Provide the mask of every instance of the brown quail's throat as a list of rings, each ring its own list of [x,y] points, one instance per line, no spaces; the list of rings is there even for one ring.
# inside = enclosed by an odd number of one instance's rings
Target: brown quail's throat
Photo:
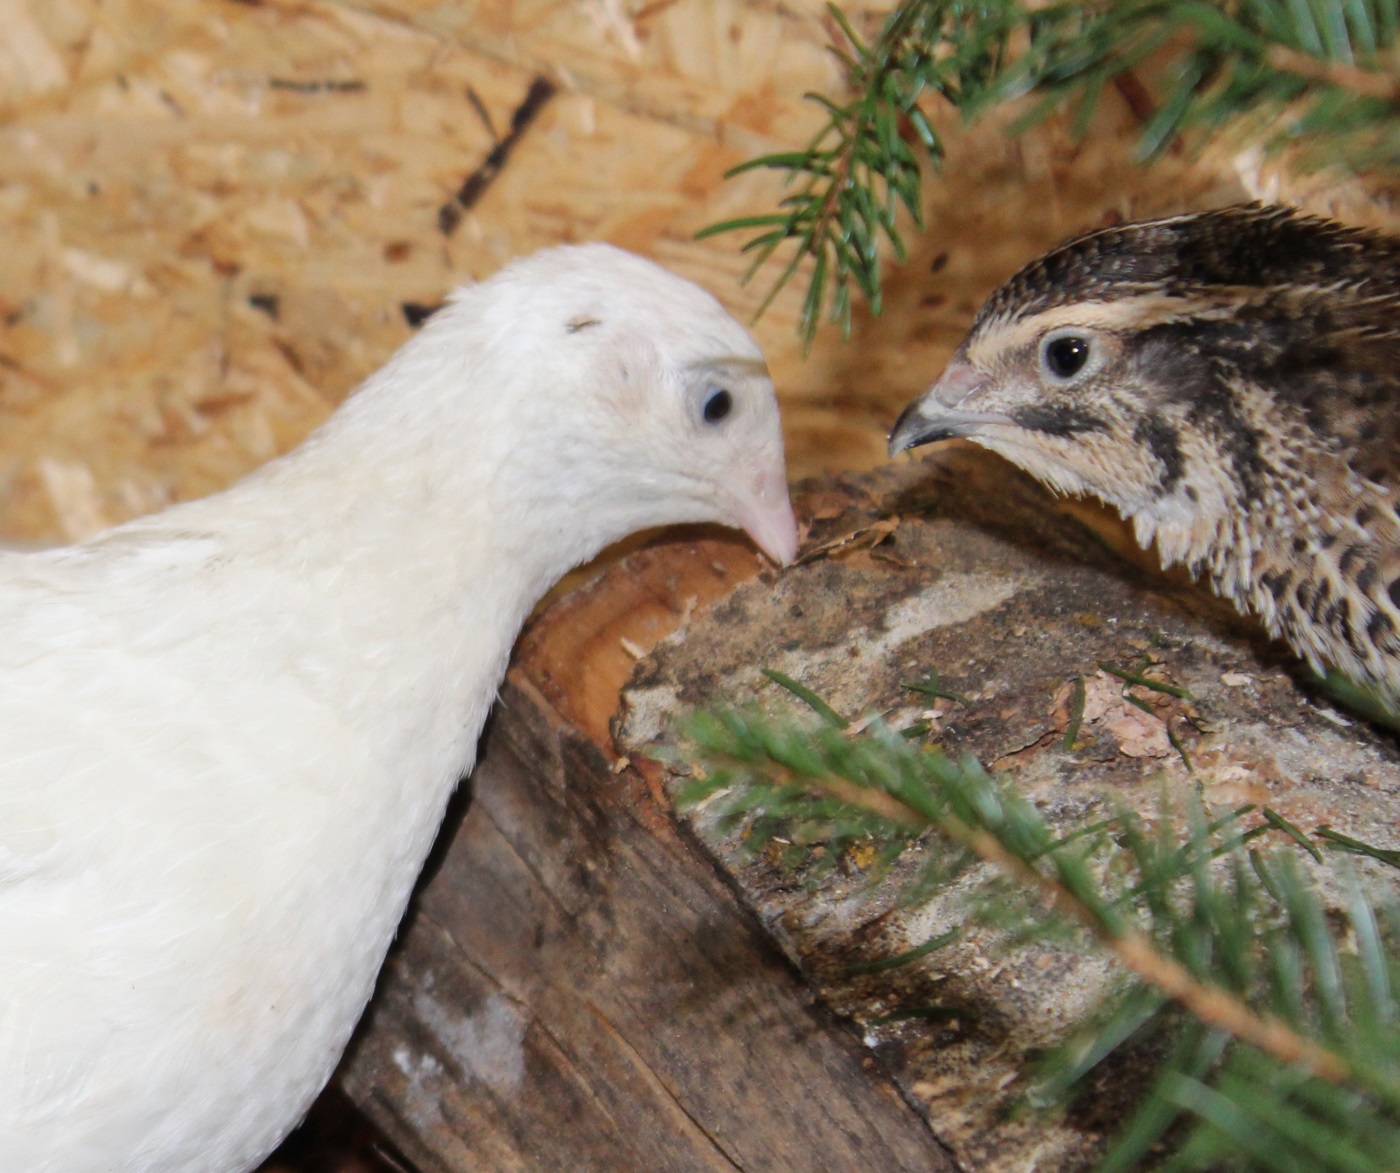
[[[1020,270],[987,300],[942,378],[901,414],[890,437],[891,453],[952,437],[965,437],[1006,457],[1058,492],[1094,495],[1120,510],[1144,545],[1155,541],[1165,566],[1182,561],[1243,610],[1252,611],[1316,668],[1330,665],[1395,704],[1400,696],[1400,240],[1278,208],[1250,205],[1108,228],[1073,239]]]

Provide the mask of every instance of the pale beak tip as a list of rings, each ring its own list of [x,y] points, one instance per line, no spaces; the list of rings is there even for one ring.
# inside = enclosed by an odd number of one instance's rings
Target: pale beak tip
[[[744,530],[763,553],[780,566],[790,565],[796,557],[799,543],[797,522],[792,508],[783,465],[778,461],[748,484],[729,483],[726,487],[727,506],[722,511],[722,517],[727,523]]]
[[[798,528],[785,487],[780,500],[774,503],[736,497],[729,519],[731,523],[744,530],[759,549],[780,566],[789,565],[796,557],[798,546]]]
[[[798,549],[798,533],[796,520],[789,504],[780,509],[775,509],[757,524],[746,525],[746,531],[758,547],[779,566],[788,566],[795,560]]]

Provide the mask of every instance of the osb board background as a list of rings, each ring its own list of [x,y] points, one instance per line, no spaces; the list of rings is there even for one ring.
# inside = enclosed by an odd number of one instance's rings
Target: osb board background
[[[651,256],[707,286],[743,318],[755,310],[764,285],[740,286],[739,238],[693,239],[705,224],[773,206],[780,179],[768,173],[725,182],[723,171],[755,153],[805,142],[819,119],[804,90],[840,91],[828,20],[818,0],[0,0],[0,534],[31,539],[76,538],[137,513],[214,490],[295,443],[410,333],[404,303],[432,305],[455,283],[489,274],[512,256],[561,241],[604,239]],[[859,321],[851,346],[829,329],[805,361],[794,331],[800,290],[783,295],[755,327],[781,389],[795,475],[880,461],[883,432],[904,400],[935,376],[984,294],[1011,270],[1070,231],[1106,219],[1226,202],[1244,194],[1234,161],[1195,165],[1177,157],[1146,173],[1128,161],[1132,113],[1111,95],[1088,146],[1077,146],[1054,126],[1012,143],[990,128],[954,137],[951,157],[929,200],[930,231],[892,281],[885,318]],[[853,4],[857,27],[873,31],[882,5]],[[484,187],[494,149],[505,163]]]
[[[410,334],[404,304],[433,305],[453,284],[491,273],[510,257],[559,241],[604,239],[651,256],[707,286],[743,318],[755,310],[763,285],[742,288],[736,238],[695,242],[694,231],[719,219],[770,208],[780,193],[774,175],[724,181],[723,171],[753,154],[803,143],[819,119],[800,94],[840,88],[820,0],[0,0],[0,535],[46,541],[77,538],[135,514],[214,490],[295,443]],[[1197,164],[1175,156],[1148,173],[1129,162],[1133,114],[1110,93],[1087,145],[1075,145],[1054,125],[1012,143],[989,128],[953,136],[948,163],[928,197],[928,232],[892,279],[882,320],[859,320],[850,346],[828,331],[804,360],[795,335],[799,290],[783,295],[755,328],[780,386],[794,476],[881,461],[884,429],[908,397],[935,376],[987,291],[1024,261],[1071,231],[1105,220],[1207,206],[1274,190],[1248,160],[1224,154]],[[471,178],[487,176],[504,140],[512,145],[498,174],[462,207],[456,198]],[[857,0],[843,6],[868,33],[887,4]],[[529,119],[517,116],[541,78],[554,90]],[[1334,209],[1336,193],[1320,189],[1313,206]]]

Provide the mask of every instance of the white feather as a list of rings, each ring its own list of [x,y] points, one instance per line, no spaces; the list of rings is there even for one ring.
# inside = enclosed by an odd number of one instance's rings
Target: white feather
[[[534,602],[563,572],[634,529],[692,519],[745,523],[782,558],[793,547],[776,405],[753,340],[704,292],[648,263],[601,245],[543,252],[461,292],[304,446],[223,493],[118,528],[74,548],[0,556],[0,1166],[12,1173],[234,1173],[253,1167],[295,1123],[328,1077],[362,1010],[454,785],[467,770],[515,635]],[[730,419],[706,424],[702,404],[720,382],[734,397]]]

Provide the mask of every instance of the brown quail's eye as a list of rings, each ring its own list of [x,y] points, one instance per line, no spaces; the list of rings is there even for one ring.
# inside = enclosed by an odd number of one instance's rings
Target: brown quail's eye
[[[703,419],[710,424],[717,424],[727,417],[731,412],[733,403],[731,393],[724,389],[716,389],[707,398],[702,409]]]
[[[1050,373],[1059,378],[1066,379],[1075,375],[1083,369],[1090,356],[1090,344],[1088,340],[1076,335],[1064,335],[1051,339],[1046,343],[1044,351],[1044,362]]]

